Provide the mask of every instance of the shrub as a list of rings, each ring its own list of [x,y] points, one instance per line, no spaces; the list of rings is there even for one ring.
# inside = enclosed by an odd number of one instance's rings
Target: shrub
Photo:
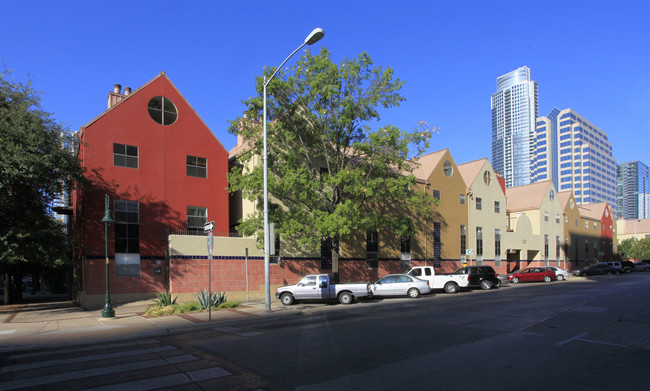
[[[157,294],[157,299],[154,299],[154,303],[160,308],[170,306],[175,304],[177,298],[173,298],[171,293],[169,291],[165,292],[161,292]]]
[[[226,292],[209,292],[206,290],[202,290],[199,292],[195,293],[195,297],[198,304],[203,308],[215,307],[226,301]]]

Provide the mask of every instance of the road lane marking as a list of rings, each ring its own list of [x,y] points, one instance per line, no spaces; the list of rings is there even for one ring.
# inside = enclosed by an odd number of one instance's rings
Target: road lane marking
[[[583,333],[582,333],[570,338],[556,344],[557,346],[561,346],[565,344],[581,338],[589,333],[585,332]]]

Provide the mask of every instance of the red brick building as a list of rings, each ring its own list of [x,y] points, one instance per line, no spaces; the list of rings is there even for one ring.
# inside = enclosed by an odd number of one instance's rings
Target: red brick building
[[[201,230],[206,221],[215,221],[215,232],[228,232],[228,199],[226,174],[228,169],[228,152],[170,81],[165,74],[161,73],[143,86],[132,92],[127,86],[123,92],[118,84],[108,96],[108,109],[82,127],[77,134],[79,139],[78,155],[91,186],[76,189],[73,195],[74,225],[79,246],[76,254],[78,299],[84,307],[95,307],[102,304],[105,293],[105,261],[104,228],[105,194],[109,194],[112,216],[117,221],[108,228],[108,242],[110,290],[113,303],[149,297],[154,293],[169,289],[169,258],[167,242],[169,232]]]

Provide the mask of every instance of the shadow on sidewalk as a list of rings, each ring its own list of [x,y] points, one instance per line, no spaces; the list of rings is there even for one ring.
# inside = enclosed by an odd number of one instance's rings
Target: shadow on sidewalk
[[[72,302],[67,294],[50,294],[48,295],[24,295],[20,303],[5,305],[0,304],[0,313],[24,312],[70,308],[80,308]],[[0,294],[0,303],[4,302],[4,297]]]

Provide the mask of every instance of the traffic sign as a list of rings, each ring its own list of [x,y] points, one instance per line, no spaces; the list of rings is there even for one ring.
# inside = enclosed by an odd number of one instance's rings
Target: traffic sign
[[[210,232],[214,231],[214,221],[209,221],[211,222],[206,222],[204,225],[204,233]]]
[[[471,255],[473,254],[473,250],[471,249],[466,249],[466,255]]]

